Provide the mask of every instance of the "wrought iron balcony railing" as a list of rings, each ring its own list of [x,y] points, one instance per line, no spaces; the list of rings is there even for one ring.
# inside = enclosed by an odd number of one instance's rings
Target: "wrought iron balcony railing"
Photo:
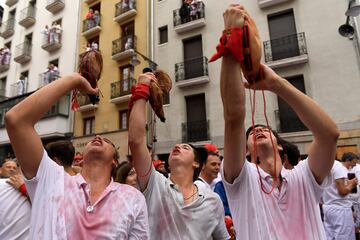
[[[25,42],[16,46],[14,62],[15,61],[19,63],[23,63],[27,62],[31,60],[31,53],[32,45],[29,41],[25,41]]]
[[[188,7],[184,6],[184,5],[180,8],[173,11],[173,21],[174,27],[193,21],[200,19],[205,18],[205,4],[201,1],[200,1],[195,4],[197,5],[191,5]]]
[[[28,27],[35,23],[36,8],[34,6],[30,5],[26,8],[21,10],[21,12],[19,24],[25,27]]]
[[[131,88],[135,83],[136,85],[136,80],[133,78],[126,78],[128,79],[123,79],[119,81],[112,83],[111,84],[111,99],[113,99],[119,97],[120,97],[131,94]]]
[[[136,45],[137,39],[135,35],[130,35],[114,40],[112,43],[112,55],[115,55],[124,51],[132,49],[136,49]]]
[[[46,9],[52,13],[54,14],[62,10],[65,6],[65,1],[63,0],[47,0],[47,2]]]
[[[15,97],[25,95],[27,92],[28,87],[28,83],[27,79],[19,79],[14,83],[10,85],[11,94],[10,92],[11,97]]]
[[[123,14],[131,10],[136,10],[136,2],[135,0],[131,0],[125,1],[127,0],[122,0],[116,4],[115,7],[115,17],[119,17],[118,16]]]
[[[43,33],[43,42],[41,47],[45,50],[49,52],[51,52],[60,48],[61,48],[62,44],[61,43],[61,39],[62,35],[61,32],[57,32],[55,28],[54,30],[50,30],[49,33]]]
[[[83,32],[85,32],[93,28],[99,26],[100,28],[101,24],[101,15],[94,15],[92,18],[83,20]]]
[[[208,76],[208,59],[205,57],[197,57],[199,58],[195,58],[179,63],[175,64],[175,76],[176,82],[182,81],[195,78],[204,76]]]
[[[1,28],[1,36],[4,38],[6,38],[12,35],[13,35],[14,31],[15,18],[13,17],[12,17],[8,19],[8,21],[2,23]]]
[[[280,38],[270,40],[263,42],[265,58],[265,63],[269,62],[298,56],[307,55],[307,49],[306,45],[305,32],[290,35]]]
[[[60,74],[59,71],[55,70],[51,71],[47,71],[43,73],[39,74],[39,88],[40,88],[60,78]]]
[[[205,141],[210,140],[209,127],[209,120],[203,120],[205,121],[188,122],[182,123],[182,142],[194,142]]]

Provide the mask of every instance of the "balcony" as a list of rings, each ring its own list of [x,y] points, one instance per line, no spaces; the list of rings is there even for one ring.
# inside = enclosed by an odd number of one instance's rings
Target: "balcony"
[[[85,4],[86,3],[89,5],[97,1],[98,0],[83,0]]]
[[[269,66],[274,69],[284,67],[291,66],[308,62],[308,58],[306,42],[305,35],[304,33],[299,33],[297,34],[289,35],[284,37],[263,42],[265,59],[265,63]]]
[[[32,44],[27,41],[23,43],[16,46],[14,62],[15,61],[19,63],[22,64],[29,62],[31,59],[31,54]]]
[[[60,78],[60,74],[59,71],[55,70],[49,70],[43,73],[39,74],[39,88],[40,88]]]
[[[83,29],[82,36],[83,36],[88,39],[93,37],[99,34],[101,30],[101,26],[100,25],[101,21],[101,17],[99,14],[98,17],[93,16],[95,17],[94,18],[88,19],[83,20]]]
[[[63,117],[68,117],[69,113],[69,96],[63,96],[58,102],[54,104],[48,112],[43,115],[41,119],[52,117],[60,116]],[[27,93],[27,94],[20,96],[12,98],[6,99],[4,101],[0,102],[0,128],[4,128],[5,126],[4,118],[7,111],[30,95],[31,95],[31,93]]]
[[[78,101],[80,105],[79,109],[76,111],[82,112],[86,112],[92,110],[96,110],[98,108],[98,104],[94,104],[94,106],[90,101],[88,96],[84,96],[79,93],[77,96]]]
[[[62,47],[61,40],[62,35],[63,34],[51,31],[48,33],[43,33],[43,42],[41,47],[45,50],[49,52],[52,52]]]
[[[28,86],[28,82],[27,78],[23,78],[25,79],[20,79],[18,80],[14,83],[10,85],[10,97],[14,97],[21,96],[27,93]]]
[[[195,142],[206,141],[210,140],[209,127],[209,120],[203,120],[205,121],[188,122],[182,123],[182,142],[187,142],[187,143],[191,142]]]
[[[182,8],[174,10],[173,13],[173,18],[174,30],[179,34],[184,32],[191,31],[191,30],[205,26],[205,5],[203,2],[199,2],[197,8],[196,6],[196,10],[191,10],[189,14],[189,12],[183,12]]]
[[[136,45],[137,39],[135,35],[130,35],[114,40],[112,43],[112,59],[116,61],[120,61],[128,58],[134,55],[134,49],[136,49]]]
[[[12,6],[18,2],[18,0],[6,0],[5,4],[9,7],[11,7]]]
[[[258,4],[260,8],[265,8],[276,5],[281,3],[291,1],[289,0],[258,0]]]
[[[45,8],[50,12],[53,14],[57,14],[56,13],[61,11],[63,8],[64,10],[65,4],[64,0],[47,0],[47,4]]]
[[[136,80],[133,78],[129,78],[127,79],[123,79],[117,82],[111,83],[111,97],[110,102],[114,104],[118,104],[122,103],[127,102],[131,95],[131,88],[135,83],[136,85]]]
[[[6,38],[7,38],[13,35],[14,34],[14,30],[15,18],[11,17],[13,18],[9,18],[8,21],[2,23],[1,28],[1,34],[0,32],[1,37]]]
[[[125,3],[125,0],[123,0],[121,1],[115,5],[115,14],[114,21],[119,22],[117,23],[122,24],[130,20],[137,14],[136,7],[136,1],[134,0],[129,0],[128,3]]]
[[[30,5],[30,6],[22,10],[21,11],[20,19],[19,24],[26,28],[30,27],[31,26],[35,23],[35,19],[36,9],[35,7]]]
[[[8,48],[4,48],[4,50],[2,52],[2,56],[0,58],[0,73],[7,71],[9,69],[10,65],[11,54],[9,49]]]
[[[210,81],[208,74],[208,59],[205,57],[198,57],[200,58],[196,58],[188,60],[184,62],[175,64],[175,75],[176,85],[181,88],[197,85],[207,83]]]

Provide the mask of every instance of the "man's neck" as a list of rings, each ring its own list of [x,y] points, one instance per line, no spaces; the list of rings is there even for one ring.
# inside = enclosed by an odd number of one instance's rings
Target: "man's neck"
[[[172,168],[171,174],[170,177],[171,181],[173,182],[181,188],[181,189],[186,188],[191,188],[193,184],[193,176],[191,173],[192,170],[187,170],[183,168],[179,167],[177,168]]]
[[[259,165],[262,170],[274,177],[275,176],[280,177],[281,172],[283,165],[282,167],[282,162],[280,157],[277,153],[276,158],[276,173],[274,172],[275,168],[274,162],[275,164],[275,160],[273,157],[261,158],[260,159],[260,163]]]
[[[211,183],[212,183],[214,179],[209,176],[208,176],[202,172],[201,171],[200,176],[207,184],[211,185]]]

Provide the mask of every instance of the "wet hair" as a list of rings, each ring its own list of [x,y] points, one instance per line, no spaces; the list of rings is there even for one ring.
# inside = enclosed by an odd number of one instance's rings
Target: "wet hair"
[[[352,152],[345,152],[342,157],[341,160],[341,162],[351,161],[355,159],[359,159],[359,156],[356,154]]]
[[[47,144],[45,148],[48,154],[51,159],[54,159],[55,157],[60,160],[61,165],[67,167],[71,167],[74,159],[75,153],[75,149],[73,145],[70,141],[62,140],[59,141],[51,142]]]
[[[128,178],[129,173],[133,167],[131,163],[127,161],[125,161],[121,163],[115,168],[113,176],[114,180],[115,181],[120,183],[125,184],[126,180],[127,176]]]
[[[290,142],[283,139],[282,138],[279,144],[282,146],[283,150],[283,153],[287,155],[288,157],[289,162],[292,166],[296,166],[298,164],[300,156],[300,152],[297,146],[297,145],[294,144]]]

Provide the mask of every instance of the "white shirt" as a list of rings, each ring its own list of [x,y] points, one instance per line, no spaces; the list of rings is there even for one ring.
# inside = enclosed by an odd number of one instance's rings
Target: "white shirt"
[[[63,168],[52,161],[45,151],[36,175],[32,180],[26,180],[28,192],[33,204],[32,209],[30,235],[31,239],[41,240],[74,239],[84,239],[88,240],[97,239],[148,239],[148,220],[145,199],[139,191],[130,186],[116,183],[111,181],[95,204],[90,205],[88,192],[90,191],[90,187],[80,174],[71,176],[64,172]],[[92,211],[87,210],[91,207]]]
[[[199,177],[198,178],[194,183],[201,188],[207,189],[213,191],[214,191],[215,185],[217,182],[216,180],[215,182],[215,178],[211,183],[212,184],[207,183],[203,178]]]
[[[257,170],[256,165],[245,160],[244,165],[238,177],[234,180],[233,185],[225,181],[224,174],[223,163],[221,169],[224,184],[233,220],[236,233],[238,239],[243,239],[260,240],[265,239],[274,240],[295,239],[318,240],[325,239],[325,232],[320,218],[319,201],[325,186],[329,183],[328,178],[326,178],[321,186],[316,181],[308,165],[308,160],[301,161],[294,169],[290,170],[282,169],[281,173],[283,180],[280,190],[276,187],[270,195],[266,194],[262,191]],[[259,167],[260,176],[267,192],[271,191],[272,177]]]
[[[227,232],[224,221],[224,211],[222,203],[219,197],[216,193],[198,187],[197,199],[188,205],[184,205],[183,195],[178,186],[158,172],[152,167],[151,175],[147,187],[144,192],[148,208],[149,215],[150,235],[152,240],[208,240],[212,239],[219,240],[227,240],[230,238]]]
[[[0,179],[0,239],[7,240],[24,240],[28,239],[29,233],[30,222],[31,206],[27,198],[22,195],[19,191],[15,189],[6,182],[9,179]]]
[[[342,179],[344,179],[345,183],[346,186],[347,183],[348,175],[348,169],[344,166],[343,166],[341,162],[337,161],[334,161],[334,164],[331,170],[332,179],[332,183],[330,187],[325,190],[323,194],[323,201],[324,205],[328,205],[340,207],[351,208],[352,204],[352,200],[351,199],[350,194],[343,196],[339,195],[338,190],[336,186],[335,180]]]

